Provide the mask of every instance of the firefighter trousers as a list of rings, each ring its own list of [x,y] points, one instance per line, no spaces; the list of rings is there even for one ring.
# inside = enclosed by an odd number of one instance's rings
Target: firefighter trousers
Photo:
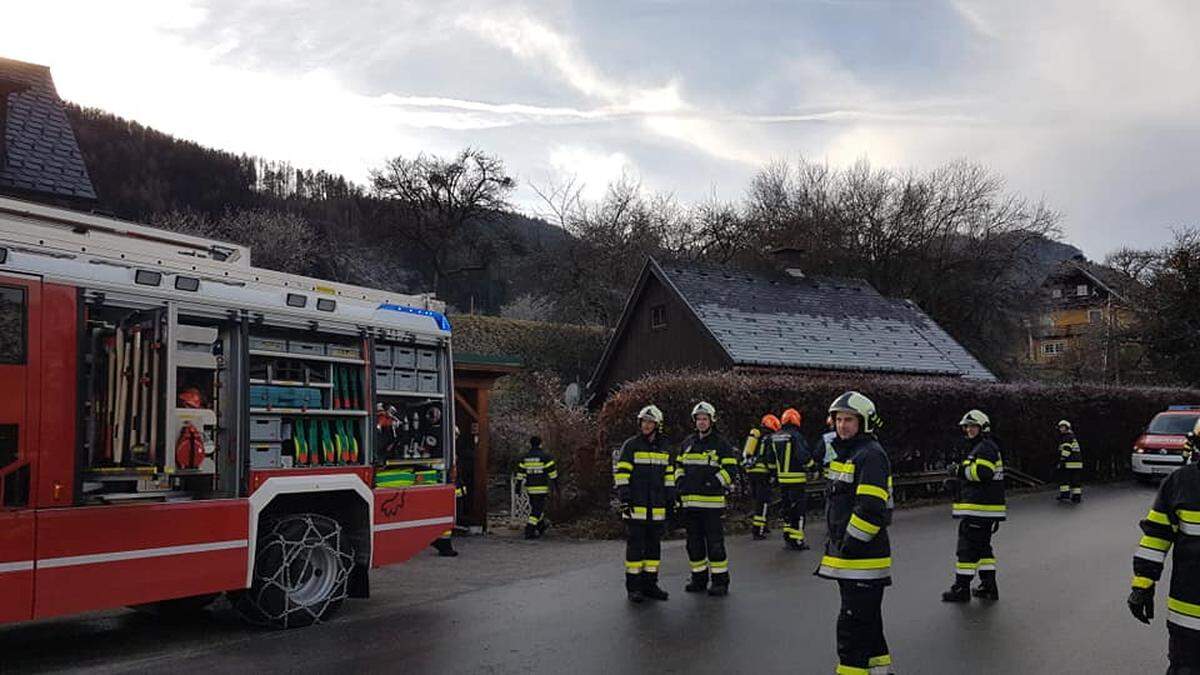
[[[698,581],[707,581],[711,572],[713,586],[729,586],[728,562],[724,538],[722,519],[723,509],[701,508],[684,508],[684,522],[686,530],[686,546],[693,578]]]
[[[528,497],[530,505],[530,514],[527,520],[527,525],[536,529],[542,523],[548,495],[544,494],[529,494]]]
[[[754,506],[752,521],[753,531],[760,536],[768,532],[768,512],[772,496],[772,492],[769,478],[764,475],[751,475],[750,480],[751,494]]]
[[[1058,470],[1059,482],[1059,498],[1064,500],[1068,498],[1075,502],[1081,501],[1082,493],[1082,469],[1069,469],[1063,468]]]
[[[841,609],[838,616],[836,631],[839,662],[838,673],[852,673],[864,675],[878,673],[883,674],[892,673],[890,652],[883,632],[882,605],[884,586],[856,581],[838,580],[841,599]]]
[[[627,532],[625,565],[627,590],[641,590],[643,578],[656,582],[661,559],[661,547],[662,523],[655,521],[626,520],[626,528]]]
[[[1178,672],[1190,675],[1200,675],[1200,630],[1194,630],[1168,622],[1167,626],[1169,634],[1168,651],[1168,657],[1171,668],[1167,675]]]
[[[955,584],[961,586],[968,586],[977,572],[981,581],[987,585],[995,585],[996,571],[996,560],[991,541],[993,533],[998,529],[999,521],[968,516],[959,520]]]
[[[798,543],[805,541],[805,516],[807,508],[806,484],[788,484],[781,486],[781,496],[782,518],[784,522],[784,538]]]

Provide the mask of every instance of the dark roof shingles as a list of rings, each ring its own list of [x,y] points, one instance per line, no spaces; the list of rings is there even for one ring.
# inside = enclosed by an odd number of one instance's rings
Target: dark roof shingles
[[[660,264],[660,268],[738,365],[749,365],[947,375],[994,381],[995,377],[914,304],[885,298],[864,281],[855,279],[773,277],[694,265]]]
[[[26,86],[25,90],[9,94],[5,129],[7,161],[0,168],[0,193],[7,189],[44,192],[48,195],[96,200],[96,196],[74,134],[54,85],[49,69],[43,66],[0,58],[0,79]]]

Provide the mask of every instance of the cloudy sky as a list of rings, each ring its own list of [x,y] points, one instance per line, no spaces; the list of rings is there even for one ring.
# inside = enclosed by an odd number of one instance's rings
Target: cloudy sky
[[[0,28],[0,55],[49,64],[63,98],[102,108],[206,145],[337,171],[360,181],[387,156],[422,152],[449,154],[469,144],[501,155],[524,184],[516,202],[531,211],[536,201],[528,186],[572,174],[594,195],[622,172],[638,176],[649,190],[672,191],[684,200],[740,196],[755,170],[769,160],[802,156],[841,165],[866,157],[876,165],[927,168],[962,157],[982,162],[1005,175],[1011,188],[1064,211],[1066,238],[1095,258],[1122,244],[1151,245],[1166,241],[1171,227],[1200,221],[1200,2],[1116,0],[816,0],[768,1],[598,0],[583,2],[155,0],[151,2],[7,0]]]

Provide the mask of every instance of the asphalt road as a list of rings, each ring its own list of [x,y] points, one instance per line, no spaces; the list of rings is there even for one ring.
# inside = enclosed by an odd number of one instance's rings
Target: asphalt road
[[[612,673],[643,672],[830,673],[836,663],[834,625],[838,603],[835,583],[811,576],[818,554],[785,552],[777,540],[755,542],[741,535],[730,539],[732,594],[724,599],[685,594],[686,556],[679,541],[665,545],[663,586],[673,593],[669,602],[631,606],[624,597],[620,542],[518,541],[498,536],[459,541],[460,558],[443,560],[429,555],[373,575],[373,599],[349,602],[332,622],[303,630],[271,632],[241,626],[228,609],[219,606],[196,619],[172,623],[125,610],[0,628],[0,672],[50,671],[211,673],[215,672]],[[1149,629],[1133,620],[1125,606],[1137,522],[1153,499],[1153,488],[1135,485],[1088,488],[1084,505],[1072,507],[1055,504],[1049,492],[1013,498],[1008,521],[995,536],[1001,597],[997,604],[943,605],[938,595],[952,581],[955,526],[945,505],[897,512],[892,530],[895,584],[884,597],[885,629],[899,673],[957,673],[1155,673],[1165,671],[1164,588],[1158,596],[1159,617]],[[809,527],[814,542],[823,539],[822,523]]]

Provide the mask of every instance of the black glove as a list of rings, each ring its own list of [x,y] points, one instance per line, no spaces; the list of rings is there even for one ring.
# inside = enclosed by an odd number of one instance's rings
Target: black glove
[[[947,474],[952,478],[957,478],[959,474],[960,465],[956,463],[947,463]]]
[[[1131,613],[1135,618],[1143,623],[1149,624],[1154,616],[1154,587],[1148,588],[1134,588],[1131,593],[1127,602]]]

